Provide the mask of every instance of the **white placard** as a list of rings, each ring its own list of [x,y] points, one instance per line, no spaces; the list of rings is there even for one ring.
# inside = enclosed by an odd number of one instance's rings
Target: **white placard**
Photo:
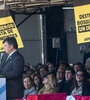
[[[0,78],[0,100],[6,100],[6,78]]]
[[[67,96],[66,100],[77,100],[72,96]]]

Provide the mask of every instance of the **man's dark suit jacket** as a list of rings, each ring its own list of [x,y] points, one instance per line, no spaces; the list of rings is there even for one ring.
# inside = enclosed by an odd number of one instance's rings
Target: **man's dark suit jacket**
[[[10,98],[8,97],[15,98],[21,98],[23,95],[23,88],[22,77],[24,66],[24,60],[21,54],[17,51],[15,51],[9,58],[6,62],[5,61],[3,65],[0,69],[0,74],[2,74],[6,79],[6,87],[7,97]]]
[[[63,91],[65,80],[60,81],[62,82],[57,83],[57,93],[63,93]]]

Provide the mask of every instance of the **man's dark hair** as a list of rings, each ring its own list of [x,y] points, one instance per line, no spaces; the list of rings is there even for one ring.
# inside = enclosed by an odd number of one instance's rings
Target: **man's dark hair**
[[[74,66],[77,65],[82,69],[84,68],[83,64],[79,62],[78,62],[74,64]]]
[[[66,71],[70,70],[74,76],[75,72],[73,68],[69,67],[70,68],[66,68],[66,70],[64,71]]]
[[[16,41],[15,37],[8,37],[3,41],[3,45],[6,41],[9,45],[13,45],[13,46],[16,50],[18,47],[17,41]]]
[[[42,68],[46,69],[44,70],[48,72],[48,67],[46,65],[42,65],[39,69],[40,70]]]

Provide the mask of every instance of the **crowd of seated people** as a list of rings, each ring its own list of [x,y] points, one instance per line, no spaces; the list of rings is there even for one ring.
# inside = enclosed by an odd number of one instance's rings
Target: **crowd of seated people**
[[[24,68],[23,78],[24,92],[24,97],[23,97],[24,99],[26,95],[39,94],[37,95],[42,94],[59,93],[67,93],[67,95],[77,95],[86,96],[90,96],[90,58],[88,58],[84,67],[83,64],[79,62],[79,63],[74,64],[73,66],[68,66],[70,65],[64,62],[60,62],[58,66],[57,67],[51,62],[49,62],[44,65],[40,63],[35,67],[31,66],[30,64],[26,64]]]

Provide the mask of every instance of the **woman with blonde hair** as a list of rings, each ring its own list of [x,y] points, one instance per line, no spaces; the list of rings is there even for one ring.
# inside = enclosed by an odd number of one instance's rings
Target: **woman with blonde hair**
[[[39,94],[45,94],[56,93],[57,92],[56,85],[56,79],[54,75],[50,73],[48,74],[45,76],[44,75],[43,81],[44,87],[41,89],[40,90],[38,93]]]

